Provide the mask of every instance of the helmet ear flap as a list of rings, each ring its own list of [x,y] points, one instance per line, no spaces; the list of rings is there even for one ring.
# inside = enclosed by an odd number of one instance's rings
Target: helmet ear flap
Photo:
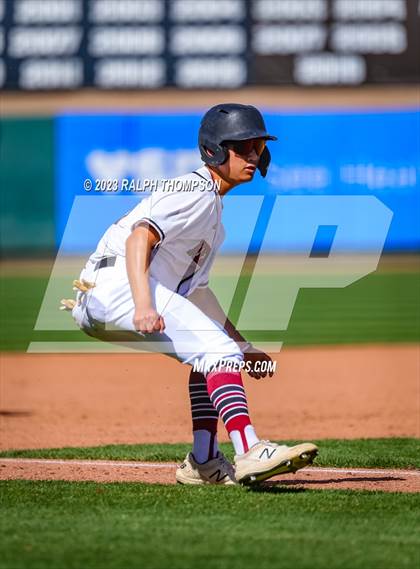
[[[265,178],[267,173],[268,168],[271,161],[271,155],[267,146],[266,146],[263,151],[260,157],[258,165],[258,168],[261,174],[261,176]]]
[[[214,166],[223,164],[228,158],[228,150],[219,144],[215,144],[207,140],[203,140],[199,145],[201,157],[204,163]],[[212,155],[208,155],[207,149],[211,151]]]

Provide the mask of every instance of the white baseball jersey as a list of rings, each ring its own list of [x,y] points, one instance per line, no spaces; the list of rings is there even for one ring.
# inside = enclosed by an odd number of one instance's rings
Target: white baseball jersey
[[[152,260],[150,268],[150,275],[167,288],[184,296],[188,296],[195,288],[208,285],[209,272],[217,251],[224,239],[224,231],[221,219],[222,208],[221,199],[210,173],[205,166],[193,172],[166,182],[127,214],[113,224],[106,232],[100,241],[95,252],[90,257],[87,266],[95,265],[105,257],[121,256],[125,258],[125,246],[126,240],[134,228],[142,224],[147,224],[154,228],[160,239],[152,254]]]

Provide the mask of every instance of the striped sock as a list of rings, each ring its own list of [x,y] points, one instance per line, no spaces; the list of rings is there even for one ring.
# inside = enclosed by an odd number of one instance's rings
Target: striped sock
[[[240,373],[228,372],[212,372],[207,375],[207,388],[212,402],[224,423],[235,449],[236,454],[242,454],[248,451],[248,449],[259,441],[251,424],[248,409],[247,400]]]
[[[197,463],[204,463],[216,457],[218,452],[217,432],[218,414],[213,405],[208,394],[205,376],[199,372],[191,371],[189,381],[189,392],[191,407],[193,435],[193,456]]]

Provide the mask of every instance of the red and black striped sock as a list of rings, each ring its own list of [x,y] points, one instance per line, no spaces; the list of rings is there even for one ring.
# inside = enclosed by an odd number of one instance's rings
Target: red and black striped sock
[[[218,449],[217,434],[218,414],[213,405],[208,394],[205,376],[199,372],[191,371],[189,381],[189,392],[191,407],[193,435],[193,455],[196,462],[201,463],[207,462],[217,456]]]
[[[222,371],[220,372],[212,372],[207,375],[207,387],[210,399],[225,425],[235,449],[236,454],[242,454],[248,451],[250,447],[257,443],[259,440],[256,435],[249,416],[247,400],[240,372],[230,372]]]

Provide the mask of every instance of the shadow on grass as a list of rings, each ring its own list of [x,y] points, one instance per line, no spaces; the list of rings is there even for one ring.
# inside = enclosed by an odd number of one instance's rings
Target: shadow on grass
[[[365,477],[335,478],[307,480],[308,479],[300,479],[280,481],[275,481],[267,482],[264,484],[274,487],[292,487],[296,485],[302,486],[319,485],[324,485],[345,483],[376,482],[386,482],[405,481],[406,478],[395,476],[371,477],[367,476]]]
[[[245,489],[250,492],[259,493],[282,494],[292,494],[303,493],[307,491],[303,488],[293,488],[285,487],[284,483],[270,482],[265,482],[258,484],[246,486],[245,485]]]

